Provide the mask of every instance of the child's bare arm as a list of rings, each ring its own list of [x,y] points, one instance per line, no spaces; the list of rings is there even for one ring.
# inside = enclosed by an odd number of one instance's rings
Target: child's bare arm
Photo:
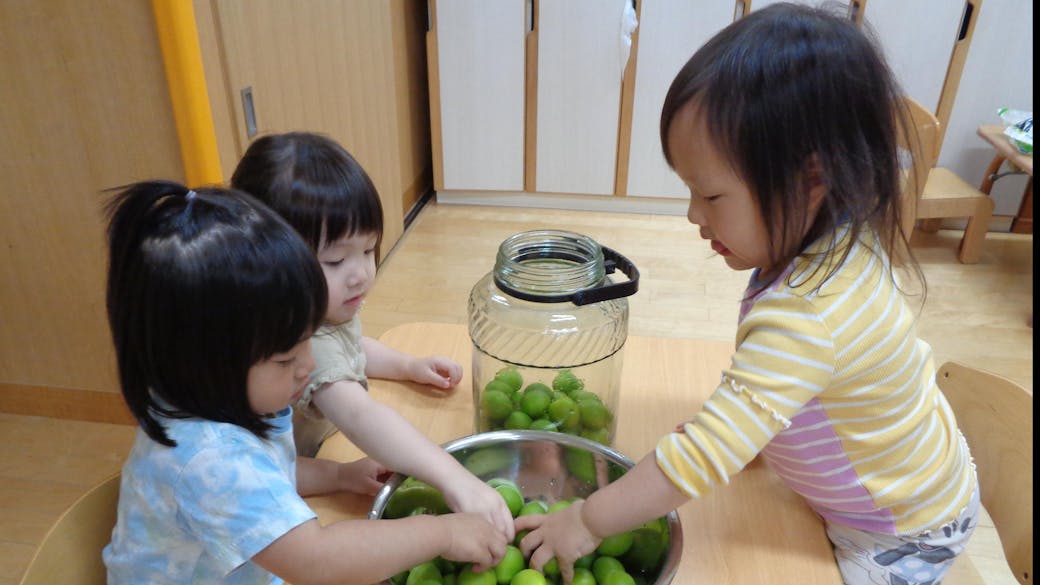
[[[367,495],[375,495],[381,488],[390,474],[388,469],[376,461],[368,457],[349,462],[343,462],[299,456],[297,459],[296,468],[297,492],[304,497],[341,491],[345,491]]]
[[[689,500],[664,474],[657,465],[655,453],[651,452],[621,478],[594,493],[585,502],[578,502],[553,514],[522,516],[516,520],[516,530],[532,529],[524,539],[520,547],[525,556],[530,555],[530,566],[539,569],[552,557],[557,559],[565,583],[569,583],[573,573],[573,564],[575,560],[593,551],[603,538],[621,533],[664,515]]]
[[[420,432],[396,411],[374,400],[358,383],[342,381],[325,386],[314,393],[313,401],[325,416],[351,441],[370,457],[381,462],[394,471],[416,477],[438,488],[444,495],[447,503],[452,510],[479,513],[511,539],[514,533],[512,517],[505,502],[497,492],[467,470],[452,456]]]
[[[453,360],[444,356],[436,355],[417,357],[397,350],[369,337],[362,337],[362,345],[366,358],[366,367],[365,372],[369,377],[400,380],[407,380],[430,385],[445,390],[454,388],[462,378],[462,366]]]
[[[439,516],[423,515],[394,520],[352,520],[337,522],[324,527],[316,520],[311,520],[291,529],[251,559],[265,569],[296,585],[353,584],[369,585],[439,556],[455,561],[476,563],[481,570],[494,566],[504,557],[507,543],[506,537],[476,514],[448,514]]]

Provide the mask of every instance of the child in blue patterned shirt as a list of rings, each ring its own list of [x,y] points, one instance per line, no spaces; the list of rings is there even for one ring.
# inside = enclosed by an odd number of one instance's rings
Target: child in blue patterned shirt
[[[306,458],[296,461],[290,404],[303,392],[314,364],[308,340],[326,314],[327,292],[321,267],[302,239],[277,214],[244,192],[219,189],[190,190],[176,183],[156,181],[131,185],[116,196],[109,206],[108,242],[110,247],[107,305],[123,396],[140,425],[136,441],[122,472],[117,522],[103,555],[110,585],[204,583],[374,583],[436,556],[474,564],[478,570],[492,566],[504,557],[508,536],[480,514],[462,513],[373,521],[344,521],[322,526],[299,494],[339,490],[340,463]]]

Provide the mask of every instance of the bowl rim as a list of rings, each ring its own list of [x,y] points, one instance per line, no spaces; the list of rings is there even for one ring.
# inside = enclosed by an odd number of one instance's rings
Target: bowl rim
[[[503,442],[528,441],[548,441],[568,446],[586,449],[603,455],[628,471],[635,465],[634,461],[619,451],[611,447],[583,437],[552,431],[518,429],[520,430],[500,430],[476,433],[445,442],[441,446],[449,453],[474,446],[489,446]],[[662,572],[652,585],[669,585],[677,572],[683,546],[682,528],[677,509],[666,513],[670,541],[667,554],[662,565]],[[368,515],[368,519],[380,519],[387,502],[394,491],[407,476],[396,471],[376,495]],[[381,583],[390,583],[386,580]]]

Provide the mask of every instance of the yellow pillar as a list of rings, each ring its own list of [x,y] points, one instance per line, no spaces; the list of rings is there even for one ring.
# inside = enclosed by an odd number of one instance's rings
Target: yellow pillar
[[[214,126],[208,96],[192,0],[152,0],[159,39],[187,183],[190,187],[211,184],[219,184],[223,182]]]

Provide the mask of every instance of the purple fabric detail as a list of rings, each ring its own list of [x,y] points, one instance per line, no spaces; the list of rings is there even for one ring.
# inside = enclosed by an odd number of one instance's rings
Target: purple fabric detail
[[[894,521],[890,518],[878,518],[874,519],[856,518],[849,518],[831,510],[819,506],[810,501],[809,504],[826,522],[846,526],[860,530],[883,534],[895,535]]]
[[[858,529],[891,534],[895,534],[895,524],[890,510],[877,508],[871,495],[861,483],[832,427],[827,416],[818,399],[814,398],[806,404],[803,410],[791,420],[791,426],[778,434],[762,451],[763,458],[784,482],[793,490],[805,497],[810,506],[825,519]],[[833,439],[822,444],[799,448],[797,446],[828,439]],[[847,518],[843,513],[868,516],[864,518]],[[853,499],[859,501],[843,502],[827,502],[833,499]],[[821,427],[810,432],[803,429],[817,425]],[[827,456],[826,460],[809,463],[813,459]],[[793,463],[785,458],[801,460]]]
[[[829,425],[810,430],[806,430],[793,434],[787,434],[779,435],[773,439],[774,446],[779,448],[788,447],[802,451],[808,456],[815,456],[831,454],[840,452],[840,445],[835,441],[824,443],[810,447],[803,447],[810,443],[816,443],[835,438],[834,432]],[[798,424],[799,417],[794,417],[792,421],[792,428]],[[820,450],[818,453],[810,453],[804,449]],[[837,448],[830,451],[831,445]],[[785,452],[778,449],[778,453]]]

